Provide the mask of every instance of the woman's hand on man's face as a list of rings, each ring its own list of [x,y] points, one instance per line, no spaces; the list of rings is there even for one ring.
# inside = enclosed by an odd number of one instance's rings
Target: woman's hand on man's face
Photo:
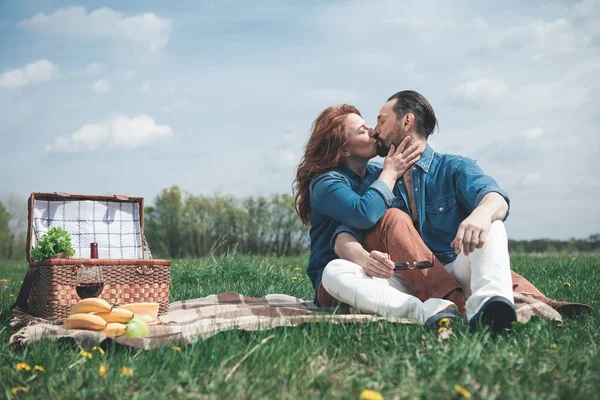
[[[380,252],[375,250],[370,252],[363,267],[367,276],[379,278],[388,279],[394,276],[394,264],[389,257],[387,253]]]
[[[396,179],[398,179],[404,175],[409,169],[413,165],[418,161],[424,149],[417,142],[409,147],[410,137],[406,136],[396,149],[395,145],[390,145],[390,149],[384,161],[384,170],[388,169],[396,175]]]

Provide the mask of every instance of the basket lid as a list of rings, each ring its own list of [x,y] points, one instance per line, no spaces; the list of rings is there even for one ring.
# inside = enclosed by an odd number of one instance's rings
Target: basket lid
[[[27,259],[32,262],[30,251],[47,231],[54,227],[60,227],[69,232],[76,258],[90,258],[90,243],[94,242],[98,243],[98,258],[113,259],[144,259],[144,240],[143,236],[144,220],[144,201],[142,197],[131,197],[119,195],[105,196],[73,194],[56,192],[52,193],[32,193],[29,198],[28,205]]]

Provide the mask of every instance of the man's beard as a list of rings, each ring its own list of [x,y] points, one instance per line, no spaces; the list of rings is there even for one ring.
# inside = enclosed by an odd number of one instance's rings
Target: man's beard
[[[403,138],[402,133],[400,127],[395,126],[388,136],[386,141],[377,140],[377,154],[381,157],[385,157],[388,155],[391,145],[394,144],[396,148],[401,142]]]

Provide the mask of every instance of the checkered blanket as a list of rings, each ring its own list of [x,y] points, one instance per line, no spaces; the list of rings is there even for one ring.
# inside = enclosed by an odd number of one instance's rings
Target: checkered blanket
[[[11,325],[15,328],[23,327],[10,338],[11,348],[21,347],[45,337],[52,340],[70,338],[84,347],[96,345],[106,340],[114,340],[121,344],[144,349],[181,344],[193,343],[200,339],[206,339],[220,332],[234,329],[245,330],[266,330],[283,326],[294,326],[306,323],[326,322],[331,323],[355,323],[379,321],[407,324],[419,324],[414,320],[399,318],[389,318],[368,314],[362,314],[353,309],[337,310],[317,308],[312,302],[283,294],[271,294],[256,299],[233,292],[227,292],[202,298],[181,301],[170,304],[168,313],[160,317],[161,323],[150,326],[148,337],[142,339],[108,338],[99,332],[80,330],[65,330],[60,323],[53,323],[32,317],[15,309]],[[544,320],[562,320],[560,315],[554,309],[526,294],[514,293],[518,320],[526,323],[534,314]]]

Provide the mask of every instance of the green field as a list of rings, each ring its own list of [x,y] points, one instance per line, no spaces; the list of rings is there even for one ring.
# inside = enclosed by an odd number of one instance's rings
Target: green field
[[[494,339],[485,333],[470,334],[466,329],[455,329],[449,340],[439,342],[435,333],[427,331],[421,326],[383,323],[333,325],[322,323],[257,332],[229,331],[192,345],[143,351],[121,346],[109,346],[104,355],[94,351],[91,359],[81,357],[79,347],[71,343],[35,342],[24,350],[13,352],[6,346],[12,331],[8,325],[10,305],[14,300],[28,265],[9,263],[0,264],[0,389],[0,398],[33,398],[56,399],[82,398],[141,399],[182,398],[342,398],[357,399],[364,388],[380,392],[384,398],[424,398],[457,399],[471,396],[475,399],[583,399],[600,398],[600,360],[598,348],[600,344],[600,313],[595,302],[600,301],[600,257],[550,257],[512,256],[513,269],[525,276],[551,297],[593,304],[596,309],[593,315],[577,320],[566,320],[562,329],[553,323],[535,324],[526,329]],[[277,259],[253,256],[229,255],[214,259],[174,260],[172,269],[171,302],[233,290],[252,297],[271,293],[284,293],[308,299],[313,298],[310,283],[304,272],[307,258]],[[226,382],[227,373],[254,347],[271,334],[275,335],[244,360]],[[17,370],[17,363],[27,363],[32,371]],[[454,389],[457,384],[467,391],[461,394]],[[12,390],[19,387],[28,389],[13,394]],[[106,373],[105,378],[100,375],[101,366]],[[43,367],[43,372],[35,369],[35,365]]]

